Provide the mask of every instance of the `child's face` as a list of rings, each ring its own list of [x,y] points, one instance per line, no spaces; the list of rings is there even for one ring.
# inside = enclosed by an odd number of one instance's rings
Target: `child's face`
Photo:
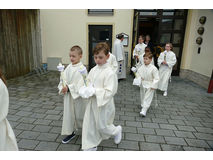
[[[144,57],[144,63],[145,65],[149,65],[151,62],[153,60],[147,57]]]
[[[96,64],[98,65],[102,65],[106,63],[108,58],[109,58],[109,54],[107,55],[106,56],[103,50],[98,53],[99,54],[94,55],[94,59]]]
[[[72,64],[76,64],[80,62],[80,60],[82,57],[82,55],[77,52],[79,51],[70,51],[70,60]]]
[[[141,38],[139,38],[138,41],[140,44],[144,42],[145,41]]]
[[[166,50],[169,51],[171,50],[171,48],[169,44],[166,44],[165,47]]]

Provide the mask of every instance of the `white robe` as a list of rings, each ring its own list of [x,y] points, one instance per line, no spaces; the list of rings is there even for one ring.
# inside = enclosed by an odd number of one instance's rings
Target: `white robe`
[[[1,78],[0,81],[0,151],[17,151],[18,149],[16,138],[12,128],[11,127],[6,117],[8,113],[9,103],[9,96],[8,91],[6,86],[2,80]]]
[[[118,72],[117,70],[118,79],[125,79],[126,77],[126,61],[124,51],[123,44],[122,46],[121,40],[117,39],[116,39],[114,43],[114,45],[113,56],[114,54],[118,63]]]
[[[141,45],[140,43],[136,45],[133,52],[133,57],[136,56],[138,56],[139,60],[139,61],[136,65],[136,67],[137,69],[144,64],[144,62],[143,57],[145,53],[145,49],[147,46],[147,45],[143,43]],[[154,58],[152,58],[151,64],[155,65],[154,64]]]
[[[101,66],[96,65],[89,73],[88,76],[88,81],[92,84],[95,89],[95,95],[94,95],[87,100],[89,100],[86,109],[83,123],[82,140],[82,149],[84,150],[92,148],[98,146],[101,142],[102,140],[107,139],[111,136],[115,136],[119,132],[117,128],[118,127],[115,127],[113,123],[115,114],[115,108],[113,96],[116,94],[117,90],[118,83],[116,74],[115,74],[107,62],[106,64],[105,64]]]
[[[116,73],[117,73],[118,68],[118,64],[116,60],[116,57],[112,54],[109,52],[109,56],[110,55],[107,61],[110,65],[111,66],[113,71]]]
[[[82,128],[83,118],[85,110],[85,100],[80,97],[78,93],[81,86],[82,87],[84,84],[83,76],[82,76],[79,71],[81,66],[83,66],[83,64],[81,62],[75,65],[69,64],[64,71],[64,76],[67,83],[68,89],[69,87],[69,92],[67,92],[64,96],[64,109],[63,116],[62,129],[61,134],[64,135],[68,135],[72,134],[73,131],[78,130],[78,128]],[[59,94],[63,94],[62,91],[63,86],[61,80],[58,86],[59,92]]]
[[[176,56],[174,52],[170,51],[169,52],[165,51],[161,53],[158,59],[159,72],[160,80],[158,85],[158,89],[163,91],[167,91],[169,79],[171,75],[173,66],[176,64]],[[162,63],[165,59],[168,65],[166,65],[162,64]]]
[[[142,65],[138,70],[136,74],[137,78],[141,78],[140,92],[141,102],[141,106],[146,110],[148,110],[151,104],[154,94],[154,90],[150,89],[152,88],[157,89],[159,80],[159,74],[158,69],[152,64],[148,64],[150,65]]]

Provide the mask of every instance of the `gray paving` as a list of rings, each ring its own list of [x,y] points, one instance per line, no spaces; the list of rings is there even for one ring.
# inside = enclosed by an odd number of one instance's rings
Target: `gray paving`
[[[132,77],[128,74],[127,79],[119,82],[118,92],[115,97],[116,112],[114,124],[123,126],[123,137],[122,141],[119,145],[113,144],[113,138],[102,141],[98,149],[100,151],[120,151],[131,150],[135,151],[140,150],[149,150],[156,151],[160,150],[167,151],[176,151],[189,150],[194,151],[213,150],[213,94],[206,94],[206,90],[189,81],[180,79],[179,77],[172,77],[172,83],[169,84],[168,97],[163,97],[161,92],[157,91],[158,102],[159,106],[155,108],[153,103],[145,118],[139,117],[140,107],[139,87],[132,86]],[[58,95],[57,87],[59,78],[59,73],[55,72],[50,72],[40,76],[35,75],[19,77],[8,81],[9,86],[10,104],[8,119],[12,126],[15,132],[20,150],[51,150],[68,151],[81,150],[81,132],[68,144],[62,144],[61,141],[64,136],[60,136],[63,113],[63,97]]]

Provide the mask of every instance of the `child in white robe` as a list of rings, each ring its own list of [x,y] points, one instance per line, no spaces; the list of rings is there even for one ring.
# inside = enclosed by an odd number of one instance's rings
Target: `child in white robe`
[[[141,108],[142,107],[140,114],[141,115],[144,117],[146,116],[146,113],[150,106],[155,92],[155,88],[156,90],[158,86],[159,76],[158,69],[152,64],[151,63],[153,55],[149,52],[146,52],[144,56],[144,64],[137,70],[136,77],[134,80],[133,84],[136,85],[140,86]],[[137,81],[139,83],[134,83]]]
[[[79,72],[83,69],[86,69],[80,60],[82,57],[82,49],[78,46],[73,46],[70,50],[70,55],[69,53],[71,64],[68,65],[64,71],[64,79],[66,84],[64,87],[62,81],[62,76],[60,82],[58,86],[59,92],[59,94],[64,94],[64,106],[63,119],[61,135],[67,135],[62,141],[62,143],[67,143],[71,141],[75,136],[75,131],[82,127],[84,113],[85,111],[85,102],[79,95],[79,88],[83,86],[84,84],[84,80],[82,74]],[[85,77],[87,75],[87,71],[86,70],[86,74]]]
[[[6,117],[7,117],[9,106],[9,96],[7,88],[5,84],[6,84],[5,78],[3,76],[0,69],[0,151],[17,151],[18,149],[16,138],[12,128],[11,127]]]
[[[145,37],[141,35],[140,37],[139,35],[138,43],[135,47],[133,53],[133,57],[135,58],[136,64],[135,63],[137,70],[143,63],[143,56],[145,53],[145,49],[147,46],[148,45],[144,44]]]
[[[81,96],[85,98],[89,98],[88,101],[83,122],[82,141],[82,149],[89,151],[96,151],[98,146],[102,140],[110,138],[112,136],[114,136],[114,143],[119,144],[122,137],[122,126],[116,126],[113,124],[115,113],[115,107],[113,98],[117,91],[118,83],[117,76],[110,66],[107,62],[109,55],[109,51],[106,43],[98,43],[93,51],[94,55],[94,59],[97,65],[93,68],[91,70],[88,75],[87,79],[90,87],[83,88],[80,92],[81,92]],[[90,93],[87,96],[86,93]]]
[[[109,63],[112,68],[112,69],[116,74],[118,69],[118,64],[116,58],[113,54],[109,52],[109,58],[107,59],[107,63]]]
[[[151,49],[149,47],[145,47],[145,51],[139,58],[139,64],[138,62],[139,66],[138,64],[139,67],[143,65],[144,63],[144,57],[143,57],[145,53],[149,52],[149,53],[153,54],[151,53]],[[152,58],[151,64],[155,65],[154,64],[154,58]]]
[[[173,66],[176,64],[176,56],[174,52],[172,52],[172,48],[173,48],[171,43],[167,43],[165,46],[165,51],[161,53],[158,59],[159,72],[160,80],[158,85],[158,89],[165,92],[162,94],[165,96],[167,96],[167,92],[169,80],[171,76]]]

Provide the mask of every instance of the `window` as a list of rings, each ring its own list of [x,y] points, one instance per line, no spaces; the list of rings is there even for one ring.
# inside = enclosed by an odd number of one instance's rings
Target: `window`
[[[88,9],[88,15],[113,15],[114,10],[112,9]]]

